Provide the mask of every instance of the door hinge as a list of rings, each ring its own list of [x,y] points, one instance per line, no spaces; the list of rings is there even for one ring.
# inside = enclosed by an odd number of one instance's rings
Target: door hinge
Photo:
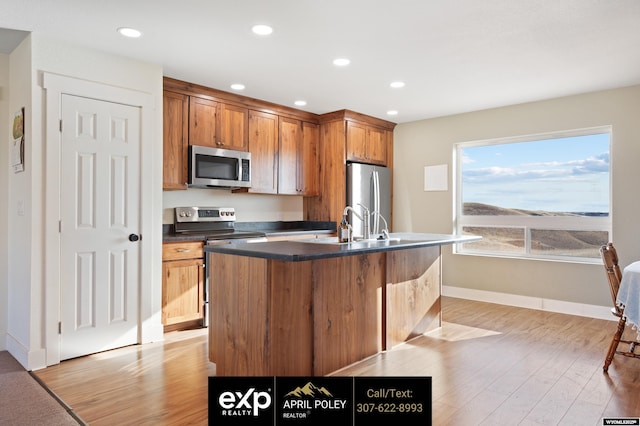
[[[58,324],[58,334],[61,334],[62,330],[62,324],[60,321]]]
[[[63,122],[61,118],[59,121],[59,131],[62,132],[63,128]]]
[[[63,221],[59,220],[59,233],[63,232],[62,231],[62,222]]]

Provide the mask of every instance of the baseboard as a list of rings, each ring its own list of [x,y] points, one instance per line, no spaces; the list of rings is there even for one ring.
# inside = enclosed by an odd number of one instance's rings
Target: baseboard
[[[465,288],[448,286],[443,286],[443,296],[453,297],[478,301],[539,310],[607,320],[618,321],[611,313],[611,307],[596,305],[592,305],[549,299],[518,295]]]
[[[34,351],[27,348],[9,334],[7,334],[6,342],[7,350],[25,369],[29,371],[41,369],[46,367],[46,353],[45,349],[41,349]]]

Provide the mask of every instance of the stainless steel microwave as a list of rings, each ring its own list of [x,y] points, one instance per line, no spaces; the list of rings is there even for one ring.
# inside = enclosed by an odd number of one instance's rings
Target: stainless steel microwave
[[[205,187],[238,188],[247,188],[251,186],[251,154],[248,152],[200,146],[194,145],[189,145],[188,182],[189,186],[207,188]]]

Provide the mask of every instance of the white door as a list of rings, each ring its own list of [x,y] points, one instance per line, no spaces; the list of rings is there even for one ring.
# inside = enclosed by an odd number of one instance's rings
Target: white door
[[[62,95],[61,184],[60,286],[61,320],[60,360],[66,359],[137,343],[139,320],[139,243],[135,241],[139,234],[140,148],[140,108],[121,104],[69,95]]]

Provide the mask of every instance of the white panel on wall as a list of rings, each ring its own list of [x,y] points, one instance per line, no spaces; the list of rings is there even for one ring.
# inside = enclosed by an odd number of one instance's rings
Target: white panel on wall
[[[424,191],[448,191],[448,167],[447,163],[442,165],[430,166],[424,166]]]

